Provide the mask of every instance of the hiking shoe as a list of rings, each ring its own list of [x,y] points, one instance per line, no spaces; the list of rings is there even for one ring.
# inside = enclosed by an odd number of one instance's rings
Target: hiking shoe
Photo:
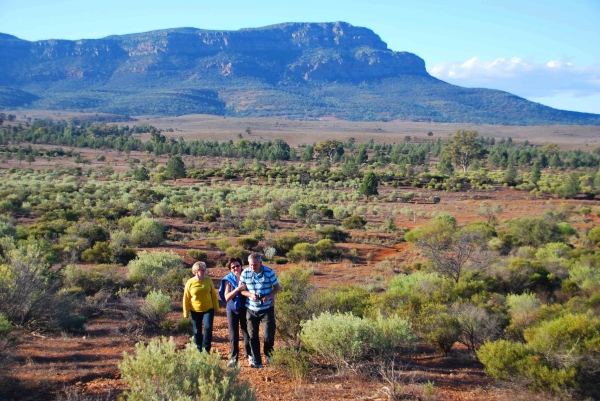
[[[227,365],[228,368],[232,368],[238,365],[237,361],[232,359],[232,360],[229,361]]]
[[[253,359],[252,356],[248,356],[248,363],[250,367],[253,363]]]
[[[250,367],[253,368],[260,369],[264,367],[262,364],[253,363],[255,362],[253,360],[250,364]]]

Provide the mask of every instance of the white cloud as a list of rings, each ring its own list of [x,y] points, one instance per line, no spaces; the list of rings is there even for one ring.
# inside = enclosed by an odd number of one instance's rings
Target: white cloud
[[[509,58],[501,58],[491,61],[480,60],[477,56],[463,63],[441,63],[430,68],[429,73],[442,80],[458,85],[470,87],[483,87],[504,90],[526,98],[533,97],[550,97],[560,95],[567,95],[576,97],[600,95],[600,65],[576,66],[568,60],[562,59],[553,60],[543,63],[535,62],[517,57]]]

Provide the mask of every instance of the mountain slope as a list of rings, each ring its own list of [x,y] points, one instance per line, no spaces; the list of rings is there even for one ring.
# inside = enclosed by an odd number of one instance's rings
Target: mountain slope
[[[509,124],[600,124],[600,115],[555,110],[498,90],[460,88],[432,77],[426,72],[424,60],[411,53],[393,51],[371,30],[341,22],[331,23],[289,23],[235,31],[214,31],[191,28],[181,28],[79,41],[53,40],[30,42],[0,33],[0,86],[30,93],[28,107],[98,111],[125,114],[157,114],[170,115],[202,113],[242,116],[283,116],[293,118],[329,116],[355,120],[397,119]]]

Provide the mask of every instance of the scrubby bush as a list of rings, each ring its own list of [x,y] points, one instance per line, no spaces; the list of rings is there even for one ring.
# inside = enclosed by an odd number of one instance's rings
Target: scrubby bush
[[[499,317],[483,308],[472,304],[456,304],[451,310],[451,314],[456,320],[460,328],[460,333],[458,341],[464,345],[470,350],[474,350],[480,347],[484,342],[496,339],[500,335],[501,322]]]
[[[513,240],[513,244],[519,246],[528,245],[537,247],[550,242],[556,242],[560,240],[562,236],[561,232],[557,224],[549,222],[542,218],[523,218],[519,219],[514,219],[506,222],[510,236]]]
[[[236,239],[236,244],[241,248],[249,250],[254,248],[258,245],[259,241],[256,238],[252,237],[242,237]]]
[[[121,286],[123,281],[120,277],[117,271],[117,267],[108,265],[103,265],[92,267],[85,271],[76,265],[67,265],[63,272],[64,280],[64,284],[67,289],[72,288],[79,288],[84,294],[89,295],[95,294],[102,289],[107,289],[111,292]]]
[[[231,245],[226,237],[221,239],[215,242],[215,245],[222,251],[226,251]]]
[[[281,339],[287,344],[295,347],[299,347],[299,334],[301,330],[301,322],[310,319],[313,313],[313,306],[311,298],[315,291],[315,287],[310,284],[310,272],[300,268],[293,268],[282,273],[279,277],[279,282],[281,286],[281,290],[277,296],[277,307],[275,311],[278,323],[277,326],[277,332]]]
[[[131,233],[131,239],[132,243],[138,246],[155,246],[162,243],[164,234],[164,227],[157,221],[151,218],[143,218],[134,224]]]
[[[171,251],[167,252],[151,252],[141,251],[135,259],[129,262],[128,267],[129,271],[127,279],[133,283],[144,284],[151,284],[156,283],[157,278],[166,274],[169,270],[183,267],[184,262],[182,257]]]
[[[306,348],[328,362],[334,364],[340,370],[347,367],[352,367],[372,357],[378,360],[393,359],[396,352],[401,346],[408,345],[412,340],[412,336],[409,323],[405,320],[397,317],[390,317],[386,319],[379,317],[373,319],[356,317],[350,313],[344,314],[339,313],[331,314],[326,312],[307,321],[302,324],[302,330],[300,336]]]
[[[484,344],[478,352],[478,356],[489,374],[499,379],[521,380],[527,382],[535,389],[562,392],[566,390],[576,390],[585,396],[598,397],[598,389],[596,385],[600,379],[600,322],[598,318],[584,315],[567,313],[526,330],[524,335],[526,343],[514,343],[504,340]]]
[[[342,222],[342,226],[347,229],[363,229],[367,222],[363,217],[355,215],[354,215],[344,219]]]
[[[81,260],[85,262],[92,263],[110,263],[113,258],[113,252],[108,242],[96,242],[93,247],[85,250],[81,255]]]
[[[204,251],[196,249],[190,249],[186,252],[188,256],[190,256],[193,260],[198,261],[206,261],[207,259],[207,253]]]
[[[162,326],[161,325],[166,318],[167,314],[173,310],[171,298],[168,295],[164,294],[160,291],[151,290],[147,295],[144,303],[140,308],[141,315],[145,318],[146,322],[158,328]]]
[[[291,251],[297,243],[300,243],[305,241],[299,236],[295,234],[285,234],[280,236],[273,238],[273,243],[277,250],[284,251]]]
[[[315,246],[309,243],[299,243],[294,246],[292,250],[286,254],[286,257],[293,262],[304,261],[314,261],[318,260],[317,253]]]
[[[229,258],[234,257],[238,257],[244,260],[249,256],[249,252],[247,251],[243,248],[239,246],[231,246],[225,250],[225,256]]]
[[[300,383],[306,379],[310,372],[310,366],[307,353],[294,347],[287,347],[283,348],[278,348],[273,351],[273,366],[276,370],[280,371],[290,377],[295,383]]]
[[[368,311],[372,308],[371,298],[366,288],[357,285],[341,286],[334,285],[328,288],[316,291],[312,297],[310,303],[315,314],[319,314],[324,312],[337,313],[352,313],[358,317],[366,316]]]
[[[315,233],[318,239],[326,239],[331,240],[335,242],[345,242],[350,236],[349,234],[335,226],[331,225],[326,225],[316,229]]]
[[[429,304],[422,309],[418,319],[418,325],[421,336],[425,341],[436,348],[445,355],[450,351],[453,346],[458,340],[461,333],[460,325],[457,319],[449,313],[446,305],[438,304]]]
[[[227,368],[222,364],[220,355],[216,353],[199,353],[195,345],[188,343],[184,350],[177,352],[175,342],[171,339],[162,338],[161,340],[153,340],[146,346],[141,342],[136,345],[136,356],[124,353],[123,361],[119,366],[124,382],[129,386],[130,390],[125,392],[125,398],[129,400],[148,400],[157,399],[174,400],[220,401],[232,400],[249,401],[255,400],[255,395],[249,384],[239,378],[239,368]]]

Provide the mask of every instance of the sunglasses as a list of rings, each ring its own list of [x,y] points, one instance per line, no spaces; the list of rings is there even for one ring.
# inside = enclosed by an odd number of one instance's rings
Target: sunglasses
[[[238,268],[239,266],[239,268],[243,267],[239,264],[234,264],[229,267],[231,268]]]

